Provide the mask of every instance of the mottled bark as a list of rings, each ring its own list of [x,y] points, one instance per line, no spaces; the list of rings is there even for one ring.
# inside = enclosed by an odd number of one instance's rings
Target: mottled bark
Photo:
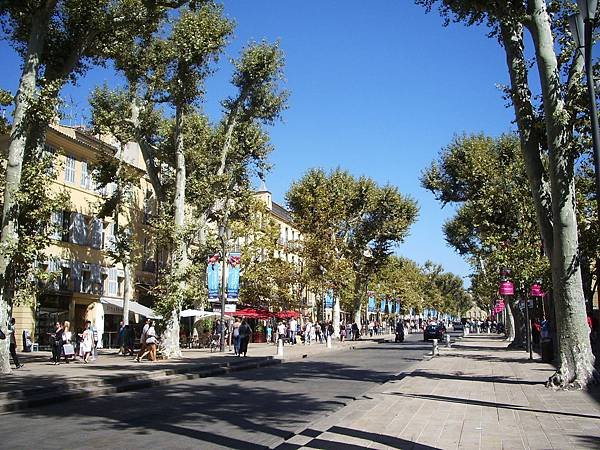
[[[177,107],[175,121],[175,170],[176,174],[175,185],[174,206],[175,242],[172,260],[172,270],[175,279],[179,279],[177,300],[169,320],[162,340],[163,352],[167,358],[181,357],[181,351],[179,343],[179,316],[182,305],[182,294],[186,286],[184,275],[188,267],[187,243],[183,234],[185,227],[185,216],[186,171],[183,135],[184,119],[184,113],[181,107]]]
[[[553,244],[552,217],[550,188],[542,161],[542,152],[544,148],[544,142],[543,123],[534,111],[531,101],[531,92],[528,85],[528,74],[527,65],[524,55],[523,28],[521,24],[515,23],[501,23],[500,27],[502,43],[505,50],[507,65],[511,83],[510,93],[518,127],[522,153],[536,211],[537,222],[541,233],[546,255],[551,259]]]
[[[552,387],[571,388],[583,388],[596,379],[597,375],[594,368],[594,358],[590,344],[581,276],[575,204],[574,169],[574,156],[570,145],[571,131],[566,125],[569,117],[562,95],[562,88],[549,18],[544,0],[530,0],[531,21],[527,25],[533,39],[542,91],[544,113],[549,154],[549,173],[552,200],[553,242],[551,263],[556,317],[559,342],[559,366],[557,372],[550,378],[548,385]]]
[[[505,312],[506,310],[505,317],[506,317],[505,324],[506,341],[510,342],[512,344],[515,340],[516,335],[515,332],[515,321],[513,313],[513,309],[509,301],[506,301],[505,306]]]
[[[48,0],[45,6],[34,12],[31,21],[31,28],[21,76],[15,102],[6,169],[5,174],[5,188],[3,197],[2,228],[0,239],[0,291],[0,327],[6,332],[5,328],[9,318],[11,293],[7,285],[7,272],[11,263],[10,252],[18,243],[17,225],[18,206],[16,200],[16,195],[20,188],[23,161],[28,133],[27,119],[28,111],[36,92],[36,79],[39,68],[41,56],[46,40],[49,18],[56,5],[56,0]],[[9,343],[7,339],[0,342],[0,373],[11,373],[9,357]]]

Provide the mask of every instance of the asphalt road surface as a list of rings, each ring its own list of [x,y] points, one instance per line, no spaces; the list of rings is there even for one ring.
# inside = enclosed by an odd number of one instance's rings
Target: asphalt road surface
[[[220,377],[193,380],[151,389],[67,402],[13,413],[0,415],[0,449],[72,449],[76,448],[131,449],[178,449],[182,448],[207,449],[220,448],[255,449],[272,447],[302,430],[318,418],[332,413],[361,396],[372,387],[409,368],[421,359],[432,346],[421,341],[422,337],[421,333],[408,336],[403,344],[384,343],[354,350],[342,351],[276,366],[240,372]]]

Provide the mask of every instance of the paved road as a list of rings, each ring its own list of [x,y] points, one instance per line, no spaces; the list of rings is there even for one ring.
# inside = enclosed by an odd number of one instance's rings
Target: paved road
[[[338,409],[366,393],[369,389],[418,362],[431,346],[419,340],[422,335],[410,335],[404,344],[385,343],[337,353],[328,357],[322,356],[262,369],[241,372],[221,377],[195,380],[146,390],[64,403],[0,416],[0,449],[31,449],[112,448],[126,449],[177,448],[211,449],[216,448],[255,449],[273,446],[303,429],[315,420]]]

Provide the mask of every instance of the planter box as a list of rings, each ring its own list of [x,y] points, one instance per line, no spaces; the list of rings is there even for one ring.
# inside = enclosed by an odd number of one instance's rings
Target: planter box
[[[265,343],[266,341],[266,336],[265,332],[253,332],[252,335],[252,342],[255,343]]]

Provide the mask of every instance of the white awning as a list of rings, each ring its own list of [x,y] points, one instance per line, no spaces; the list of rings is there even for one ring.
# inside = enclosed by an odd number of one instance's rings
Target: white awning
[[[152,309],[138,303],[134,301],[129,301],[129,310],[134,313],[139,314],[147,318],[156,319],[162,318],[162,316],[156,314]],[[118,307],[122,312],[123,306],[123,300],[121,299],[105,297],[100,297],[100,303],[112,305]]]
[[[204,310],[188,309],[181,311],[180,316],[182,318],[189,317],[202,316],[206,313]]]

